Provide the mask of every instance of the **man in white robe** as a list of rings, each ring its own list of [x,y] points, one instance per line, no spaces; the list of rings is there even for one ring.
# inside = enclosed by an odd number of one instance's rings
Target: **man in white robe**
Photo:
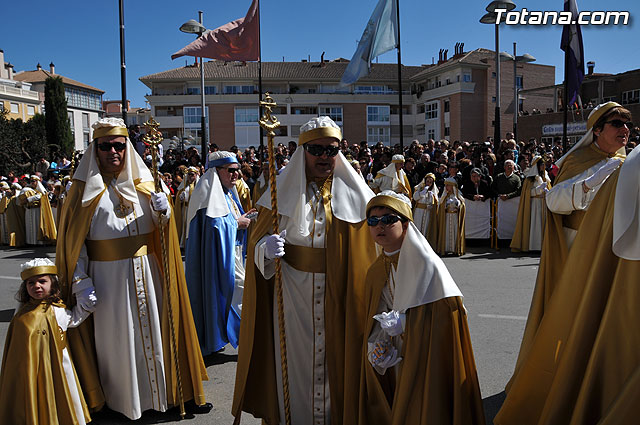
[[[369,185],[377,193],[387,190],[391,190],[397,193],[400,193],[412,198],[412,189],[403,167],[405,161],[404,156],[400,154],[393,155],[391,164],[379,171],[375,178]]]

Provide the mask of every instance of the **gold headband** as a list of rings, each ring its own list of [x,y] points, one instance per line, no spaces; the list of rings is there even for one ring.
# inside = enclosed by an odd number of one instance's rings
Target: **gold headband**
[[[342,134],[340,129],[332,127],[319,127],[300,134],[298,142],[298,145],[303,145],[311,141],[324,138],[335,138],[339,143],[342,139]]]
[[[94,130],[93,135],[93,139],[97,139],[101,137],[110,136],[120,136],[129,137],[127,128],[118,126],[116,127],[101,127]]]
[[[43,275],[48,275],[50,274],[57,275],[57,267],[54,265],[44,265],[40,266],[37,266],[26,269],[21,272],[21,278],[23,281],[28,279],[34,276]]]
[[[591,129],[600,118],[606,113],[612,109],[618,107],[623,106],[615,102],[611,101],[601,105],[598,109],[594,110],[588,118],[587,125],[587,130]]]
[[[394,211],[405,218],[413,221],[413,217],[412,215],[411,208],[408,204],[401,200],[392,196],[384,195],[377,195],[370,199],[366,207],[367,218],[371,209],[375,207],[385,207],[390,209]]]

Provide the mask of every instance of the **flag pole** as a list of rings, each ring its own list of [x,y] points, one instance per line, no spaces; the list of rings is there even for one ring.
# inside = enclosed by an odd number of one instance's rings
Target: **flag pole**
[[[567,134],[568,112],[568,74],[569,52],[569,48],[564,53],[564,86],[563,101],[564,105],[563,118],[563,133],[562,144],[563,154],[568,151]]]
[[[260,4],[259,0],[258,1],[258,44],[259,48],[258,67],[258,71],[259,87],[258,91],[259,111],[259,117],[262,117],[263,113],[262,100],[262,95],[263,91],[262,84],[262,73],[261,50],[261,19]],[[264,136],[264,131],[262,126],[260,126],[260,139],[259,143],[260,151],[259,159],[261,165],[263,161],[265,156],[264,151],[264,144],[263,140]]]
[[[401,73],[402,69],[401,53],[400,32],[400,19],[399,4],[399,0],[396,0],[397,31],[397,55],[398,81],[399,87],[398,91],[399,95],[399,115],[400,137],[400,146],[403,152],[404,145],[403,140],[403,112],[402,89],[402,77]]]

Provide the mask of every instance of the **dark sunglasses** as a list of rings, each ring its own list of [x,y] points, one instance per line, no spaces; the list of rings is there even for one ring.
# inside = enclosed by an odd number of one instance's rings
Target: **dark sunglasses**
[[[305,151],[314,156],[321,157],[324,153],[329,157],[333,157],[337,155],[340,150],[338,146],[334,146],[330,145],[326,146],[314,144],[303,144]]]
[[[609,124],[618,129],[624,127],[622,126],[626,126],[630,131],[631,130],[635,127],[631,121],[626,121],[626,122],[619,119],[615,119],[610,121],[605,122],[605,124]]]
[[[117,152],[123,151],[126,147],[126,143],[122,142],[110,143],[103,142],[105,143],[102,143],[98,144],[98,148],[102,151],[104,152],[108,152],[113,148]]]
[[[389,225],[397,222],[401,220],[399,216],[391,214],[387,214],[380,217],[373,216],[367,218],[367,222],[368,226],[372,227],[377,226],[379,222],[381,222],[385,225]]]
[[[227,168],[222,168],[225,169],[229,174],[233,173],[240,172],[240,168],[234,167],[231,167]]]

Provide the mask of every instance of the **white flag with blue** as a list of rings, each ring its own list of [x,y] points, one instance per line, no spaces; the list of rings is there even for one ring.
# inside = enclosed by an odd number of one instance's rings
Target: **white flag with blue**
[[[340,85],[344,86],[355,83],[359,79],[369,74],[370,70],[371,62],[374,58],[397,47],[397,41],[398,37],[397,33],[398,26],[396,10],[397,6],[396,4],[397,0],[379,0],[377,5],[367,24],[356,51],[345,71],[342,77]]]
[[[572,13],[572,23],[569,25],[564,25],[561,43],[561,48],[567,56],[565,63],[566,71],[566,88],[568,95],[568,104],[572,104],[576,101],[581,84],[584,78],[584,56],[582,36],[580,27],[578,23],[578,10],[576,0],[564,0],[564,11]]]

